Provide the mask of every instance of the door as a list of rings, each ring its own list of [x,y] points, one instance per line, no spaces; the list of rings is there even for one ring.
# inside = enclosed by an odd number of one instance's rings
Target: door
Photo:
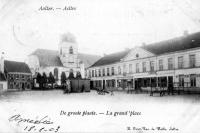
[[[25,90],[25,86],[23,82],[22,85],[22,90]]]
[[[168,93],[172,93],[173,95],[173,78],[174,77],[170,76],[168,78]]]
[[[138,83],[138,79],[135,79],[135,90],[138,90],[139,86]]]
[[[93,84],[93,81],[90,81],[90,89],[94,89],[93,86],[94,88]]]
[[[103,89],[105,89],[105,80],[103,80]]]

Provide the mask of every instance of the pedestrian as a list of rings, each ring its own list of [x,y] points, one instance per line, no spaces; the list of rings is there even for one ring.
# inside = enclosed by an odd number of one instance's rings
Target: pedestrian
[[[67,89],[67,93],[70,93],[71,91],[71,87],[69,78],[66,82]]]

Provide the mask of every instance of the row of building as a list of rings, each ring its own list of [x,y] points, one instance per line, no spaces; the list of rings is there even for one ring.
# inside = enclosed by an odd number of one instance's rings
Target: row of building
[[[0,66],[0,90],[13,89],[21,90],[30,89],[36,81],[32,80],[36,77],[38,73],[44,73],[48,76],[51,71],[59,85],[60,83],[61,72],[65,72],[67,77],[71,71],[76,75],[77,72],[80,72],[83,78],[87,78],[91,80],[91,87],[96,88],[117,90],[121,89],[124,90],[128,88],[136,89],[149,90],[153,87],[180,87],[192,90],[200,90],[200,32],[197,33],[189,34],[184,34],[183,36],[151,44],[143,44],[142,46],[107,55],[103,57],[85,54],[78,52],[78,46],[74,37],[74,36],[69,33],[60,41],[58,51],[54,50],[40,49],[36,50],[28,56],[26,63],[4,60],[3,56],[1,57]]]
[[[104,56],[92,65],[87,71],[87,76],[92,80],[92,84],[94,88],[104,88],[116,90],[121,89],[131,88],[136,89],[149,90],[153,87],[182,87],[192,90],[200,90],[200,33],[194,33],[192,34],[184,34],[183,36],[163,41],[150,44],[144,44],[141,46]]]
[[[76,73],[80,72],[83,78],[85,78],[85,72],[87,68],[93,64],[99,59],[100,59],[100,56],[81,53],[78,52],[78,45],[74,36],[70,33],[65,33],[67,34],[63,34],[58,46],[59,50],[37,49],[30,54],[27,58],[25,62],[21,62],[11,61],[5,60],[3,55],[2,55],[0,63],[0,90],[22,90],[31,89],[34,84],[35,86],[36,82],[36,77],[39,72],[42,75],[44,72],[48,77],[50,72],[53,74],[57,84],[61,84],[61,75],[63,71],[66,75],[68,78],[69,73],[72,72],[76,75]]]

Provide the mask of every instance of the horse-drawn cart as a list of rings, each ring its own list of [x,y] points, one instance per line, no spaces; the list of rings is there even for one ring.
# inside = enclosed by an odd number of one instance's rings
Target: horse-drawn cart
[[[109,92],[104,89],[96,88],[98,94],[101,95],[105,95],[107,93],[108,95]]]

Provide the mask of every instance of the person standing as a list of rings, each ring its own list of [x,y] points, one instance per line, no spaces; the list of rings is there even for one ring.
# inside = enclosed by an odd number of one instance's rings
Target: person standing
[[[67,88],[66,86],[67,92],[68,93],[72,92],[71,91],[71,86],[70,81],[71,80],[67,79],[66,84]]]

